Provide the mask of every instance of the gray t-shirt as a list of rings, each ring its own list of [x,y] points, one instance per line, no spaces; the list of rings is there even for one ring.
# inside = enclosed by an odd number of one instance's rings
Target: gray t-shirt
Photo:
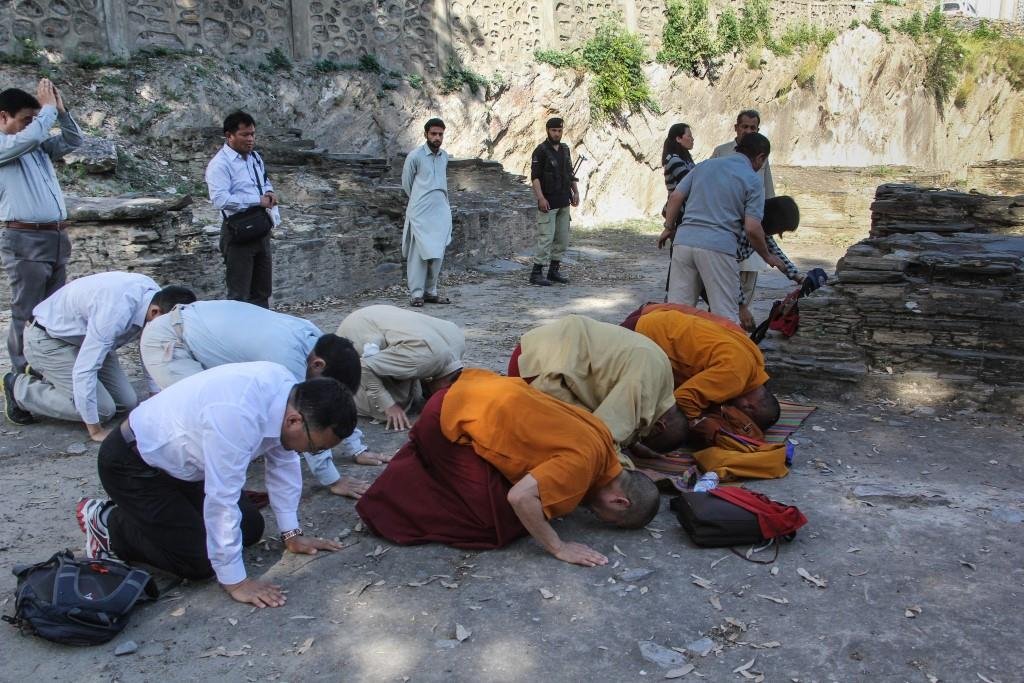
[[[707,160],[699,164],[680,182],[675,191],[687,193],[684,215],[673,243],[728,254],[735,257],[743,227],[744,217],[748,215],[762,220],[765,200],[764,184],[754,171],[748,158],[741,154]]]

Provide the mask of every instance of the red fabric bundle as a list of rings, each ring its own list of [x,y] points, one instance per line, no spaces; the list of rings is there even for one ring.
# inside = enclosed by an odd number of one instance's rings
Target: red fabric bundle
[[[762,494],[738,487],[718,487],[707,492],[740,507],[757,516],[759,526],[765,539],[775,538],[792,534],[807,523],[807,518],[796,506],[787,506],[772,500]]]

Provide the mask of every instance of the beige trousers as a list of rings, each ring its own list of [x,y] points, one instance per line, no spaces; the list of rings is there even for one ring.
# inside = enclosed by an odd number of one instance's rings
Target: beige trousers
[[[675,245],[673,249],[672,264],[667,301],[671,303],[679,303],[696,306],[703,285],[708,298],[711,312],[739,323],[738,299],[739,295],[739,265],[733,255],[682,245]]]

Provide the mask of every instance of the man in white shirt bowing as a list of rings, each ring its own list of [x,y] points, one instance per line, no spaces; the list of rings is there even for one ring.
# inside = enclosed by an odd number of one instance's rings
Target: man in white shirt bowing
[[[139,273],[107,272],[78,278],[59,289],[33,309],[32,317],[24,332],[24,354],[33,370],[41,376],[10,373],[3,379],[7,413],[18,411],[29,418],[42,417],[84,422],[91,438],[101,442],[108,432],[101,425],[118,413],[128,412],[138,404],[136,393],[119,363],[116,349],[137,339],[148,322],[169,311],[176,305],[195,301],[194,292],[181,286],[171,286],[161,289],[153,279]]]
[[[149,375],[160,389],[165,389],[179,381],[207,369],[230,363],[269,361],[285,366],[298,381],[324,376],[337,380],[354,393],[359,390],[361,373],[360,355],[349,340],[335,334],[325,334],[313,323],[305,319],[269,310],[244,302],[228,300],[205,301],[179,306],[145,327],[140,344],[142,361]],[[336,495],[359,498],[369,485],[357,479],[339,475],[330,450],[305,456],[307,465],[320,484]],[[339,445],[342,455],[352,457],[358,464],[379,465],[390,460],[390,456],[369,451],[360,429],[356,429]]]
[[[267,490],[283,544],[289,552],[305,554],[341,549],[339,544],[326,539],[304,537],[297,514],[302,485],[299,454],[329,450],[352,432],[357,420],[351,392],[335,379],[319,378],[299,383],[285,367],[269,361],[223,365],[188,377],[140,404],[101,445],[98,460],[99,478],[111,500],[81,499],[76,515],[86,538],[86,555],[147,563],[193,581],[214,576],[233,599],[260,607],[280,607],[287,601],[281,586],[247,576],[241,549],[262,539],[264,518],[242,492],[250,462],[263,457]]]

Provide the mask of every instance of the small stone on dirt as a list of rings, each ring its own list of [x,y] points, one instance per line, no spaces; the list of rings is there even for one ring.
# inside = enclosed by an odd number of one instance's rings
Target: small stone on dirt
[[[702,657],[704,657],[711,653],[715,646],[714,642],[711,638],[705,637],[687,644],[686,649],[693,654]]]
[[[680,667],[686,663],[685,657],[679,653],[650,641],[638,641],[638,645],[641,655],[645,660],[664,668]]]
[[[635,568],[633,569],[627,569],[617,575],[617,578],[622,581],[631,583],[640,581],[648,577],[654,573],[654,569],[644,568]]]

